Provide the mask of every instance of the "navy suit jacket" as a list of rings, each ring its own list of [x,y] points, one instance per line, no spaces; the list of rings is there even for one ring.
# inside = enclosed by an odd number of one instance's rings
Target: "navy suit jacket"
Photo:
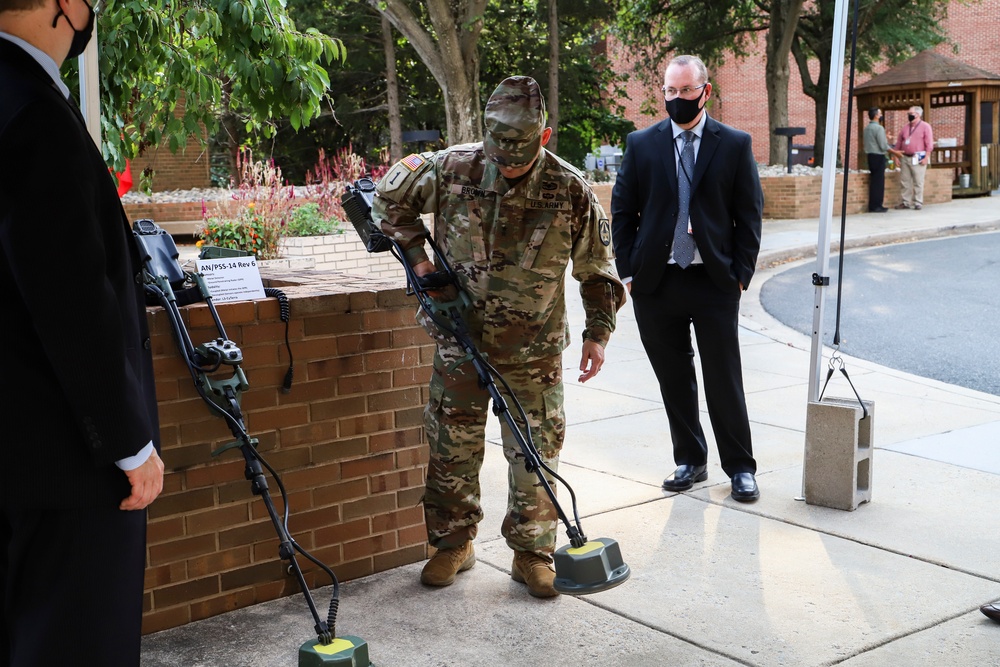
[[[0,504],[5,507],[115,506],[130,493],[128,479],[114,461],[134,455],[151,440],[158,441],[157,409],[148,331],[135,247],[112,177],[74,106],[63,97],[41,66],[20,47],[0,38],[0,314],[0,346],[3,398],[0,402],[0,480]]]
[[[761,240],[763,197],[749,134],[722,124],[709,117],[706,122],[693,175],[690,214],[693,235],[708,274],[722,290],[738,292],[740,282],[746,289],[754,273]],[[632,292],[651,293],[659,284],[669,257],[678,213],[676,159],[670,119],[630,134],[612,195],[612,227],[617,269],[622,278],[632,277]]]

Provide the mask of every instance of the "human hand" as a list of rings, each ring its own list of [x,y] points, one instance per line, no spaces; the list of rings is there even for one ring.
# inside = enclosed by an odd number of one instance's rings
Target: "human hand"
[[[120,510],[140,510],[146,508],[161,493],[163,486],[164,464],[154,449],[145,462],[137,468],[125,472],[132,487],[131,495],[123,500],[120,505]]]
[[[579,382],[583,383],[597,375],[603,365],[605,357],[605,351],[603,346],[595,341],[591,340],[584,340],[583,344],[581,361],[579,369],[582,373],[578,378]]]
[[[419,278],[436,272],[436,266],[428,259],[417,264],[412,267],[414,272]],[[427,289],[425,288],[421,290],[428,296],[436,300],[442,300],[447,298],[447,294],[444,290],[436,289]],[[420,286],[414,285],[414,289]]]

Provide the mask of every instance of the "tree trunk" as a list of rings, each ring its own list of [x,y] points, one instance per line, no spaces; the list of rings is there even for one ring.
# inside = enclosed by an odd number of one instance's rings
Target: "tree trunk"
[[[814,101],[815,132],[814,137],[814,166],[822,166],[825,152],[825,139],[830,77],[832,69],[832,22],[828,32],[822,24],[818,32],[815,27],[810,31],[805,31],[801,25],[792,46],[792,50],[799,72],[804,94]],[[815,83],[809,68],[811,58],[806,53],[816,53],[815,60],[820,64]]]
[[[814,141],[815,166],[822,166],[824,162],[826,125],[827,117],[827,107],[829,95],[829,88],[832,63],[826,55],[819,57],[820,69],[817,80],[816,95],[811,96],[815,103],[815,119],[816,123]]]
[[[232,81],[226,80],[222,82],[223,105],[224,112],[220,115],[220,123],[223,130],[221,142],[225,150],[227,166],[231,179],[239,180],[239,173],[238,164],[242,126],[236,114],[229,109],[229,104],[232,88]]]
[[[396,62],[391,22],[383,15],[381,21],[386,64],[387,105],[388,109],[388,124],[390,136],[389,149],[390,162],[394,163],[402,159],[402,132],[401,128],[398,83],[396,68]]]
[[[787,165],[787,147],[785,143],[788,139],[774,135],[774,129],[788,126],[788,92],[790,77],[789,55],[796,27],[804,0],[771,0],[770,25],[767,33],[766,48],[766,86],[768,102],[769,134],[769,165]]]
[[[408,39],[441,88],[445,99],[447,140],[449,144],[474,142],[482,139],[482,120],[479,96],[479,64],[478,41],[483,25],[483,14],[487,0],[422,0],[433,27],[433,34],[425,28],[404,0],[367,0],[371,5]]]
[[[548,73],[548,126],[552,128],[552,133],[547,148],[553,153],[557,153],[558,145],[559,99],[559,51],[560,47],[557,0],[549,0],[548,7],[549,66]]]
[[[458,76],[442,87],[444,94],[446,114],[447,143],[451,145],[475,142],[482,140],[483,124],[480,108],[478,70],[473,81],[457,82]],[[455,72],[455,67],[461,67],[460,63],[454,66],[446,64],[446,70]]]

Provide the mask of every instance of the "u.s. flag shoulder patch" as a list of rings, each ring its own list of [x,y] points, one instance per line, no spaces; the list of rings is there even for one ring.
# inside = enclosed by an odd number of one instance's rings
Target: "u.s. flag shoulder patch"
[[[411,171],[415,171],[421,167],[426,161],[420,154],[411,154],[401,160],[401,163]]]

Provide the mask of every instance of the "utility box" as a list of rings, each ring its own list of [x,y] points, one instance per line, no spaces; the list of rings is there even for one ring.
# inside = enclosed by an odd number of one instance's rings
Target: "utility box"
[[[805,501],[809,504],[844,510],[853,511],[862,503],[872,501],[872,464],[874,421],[874,401],[829,397],[817,402],[809,402],[807,409],[805,454],[803,476]]]

